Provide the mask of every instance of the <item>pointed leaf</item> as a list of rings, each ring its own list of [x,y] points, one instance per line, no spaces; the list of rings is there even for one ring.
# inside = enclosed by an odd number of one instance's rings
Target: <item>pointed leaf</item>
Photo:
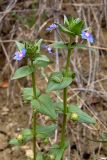
[[[69,45],[69,48],[79,48],[77,49],[82,48],[87,48],[86,45],[82,44],[75,44],[73,45]]]
[[[71,33],[72,31],[74,35],[80,35],[82,30],[84,26],[84,22],[78,18],[76,19],[73,18],[69,20],[70,25],[69,26]]]
[[[59,27],[61,31],[70,35],[74,34],[68,29],[62,25],[60,24],[58,24]]]
[[[24,66],[20,68],[16,70],[16,71],[12,79],[12,80],[17,79],[28,76],[30,74],[34,71],[34,68],[32,68],[28,66]]]
[[[53,46],[51,47],[56,48],[62,49],[63,48],[67,48],[69,47],[65,44],[63,43],[65,42],[59,41],[57,42],[56,42],[49,46]]]
[[[34,98],[33,93],[33,88],[26,87],[28,88],[23,88],[23,98],[25,101],[29,101],[33,100],[33,96]],[[40,94],[40,91],[36,88],[36,96],[37,98]]]
[[[37,154],[36,160],[44,160],[43,155],[43,153],[39,152]]]
[[[44,94],[42,95],[37,99],[32,100],[32,107],[38,111],[36,112],[39,112],[48,116],[53,119],[56,119],[57,117],[54,106],[49,96]]]
[[[50,62],[49,58],[47,56],[43,55],[42,55],[38,57],[37,57],[34,62],[34,64],[40,67],[44,67],[48,65]]]
[[[32,135],[32,130],[28,128],[27,128],[22,131],[23,141],[26,142],[30,140],[31,138],[32,140],[33,133]]]
[[[52,80],[49,80],[48,85],[46,91],[47,92],[58,90],[60,90],[70,85],[72,81],[72,77],[64,77],[62,82],[60,83],[58,83]]]
[[[14,145],[20,145],[20,142],[15,138],[11,139],[11,141],[10,139],[9,144]]]
[[[63,146],[53,145],[50,151],[50,153],[54,155],[55,156],[55,160],[61,160],[62,157],[65,150],[68,146],[68,145],[69,144],[67,140]]]
[[[68,26],[69,26],[69,22],[66,16],[64,14],[64,24]]]
[[[52,136],[54,134],[55,130],[57,127],[57,125],[56,125],[52,124],[54,125],[44,126],[37,126],[36,133],[37,131],[37,136],[42,138],[46,138]]]
[[[89,124],[95,124],[96,123],[95,119],[90,116],[79,108],[78,106],[74,105],[68,105],[68,113],[77,113],[78,117],[78,121],[81,122]]]
[[[43,40],[43,39],[38,40],[40,41],[35,42],[35,46],[37,46],[37,50],[36,53],[40,53],[41,45],[41,44]]]
[[[24,47],[25,49],[25,45],[24,44],[17,41],[16,40],[16,45],[19,51],[21,51]]]

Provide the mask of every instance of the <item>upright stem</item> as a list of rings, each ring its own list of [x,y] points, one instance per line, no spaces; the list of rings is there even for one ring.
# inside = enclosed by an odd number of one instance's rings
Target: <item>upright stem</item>
[[[65,134],[66,128],[67,114],[67,88],[68,87],[64,88],[63,93],[63,108],[64,106],[63,115],[63,122],[62,127],[61,140],[61,144],[59,145],[63,146],[65,141]],[[65,75],[67,78],[68,75],[70,62],[71,48],[68,49],[67,61],[65,69]],[[70,42],[71,44],[71,40],[70,38]]]
[[[32,124],[33,134],[33,160],[36,160],[36,112],[33,108]],[[34,99],[36,99],[36,81],[35,74],[33,71],[32,75],[32,79],[33,93]],[[31,64],[33,68],[33,62],[31,59]]]

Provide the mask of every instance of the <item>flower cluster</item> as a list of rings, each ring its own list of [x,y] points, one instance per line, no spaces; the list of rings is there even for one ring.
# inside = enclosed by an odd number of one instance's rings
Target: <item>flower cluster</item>
[[[92,36],[91,32],[87,31],[82,31],[81,35],[83,40],[84,39],[85,39],[91,43],[95,42],[94,41],[93,34]]]
[[[19,61],[23,59],[26,55],[26,49],[24,48],[20,51],[15,52],[15,54],[13,58],[15,60]]]
[[[58,28],[59,27],[55,24],[52,24],[45,30],[49,32],[50,31],[51,32],[53,30]]]

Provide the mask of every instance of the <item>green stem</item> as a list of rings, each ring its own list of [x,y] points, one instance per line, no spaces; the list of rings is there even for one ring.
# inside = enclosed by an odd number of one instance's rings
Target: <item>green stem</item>
[[[64,106],[63,115],[63,122],[61,136],[61,141],[60,145],[63,146],[64,146],[65,138],[66,127],[67,115],[67,88],[68,87],[64,88],[63,93],[63,108]],[[67,78],[69,71],[70,62],[71,48],[68,48],[67,62],[66,64],[65,71],[65,75]],[[71,44],[71,40],[70,38],[70,42]]]
[[[36,112],[37,111],[33,110],[32,122],[33,136],[33,159],[36,160]],[[32,75],[32,79],[33,93],[34,99],[36,99],[36,81],[35,74],[33,71]],[[31,65],[33,68],[33,62],[31,59]]]

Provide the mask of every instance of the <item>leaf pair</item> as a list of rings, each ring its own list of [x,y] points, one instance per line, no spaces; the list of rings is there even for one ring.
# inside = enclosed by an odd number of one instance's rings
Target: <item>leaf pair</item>
[[[76,35],[80,36],[81,32],[82,31],[84,26],[84,22],[78,18],[77,19],[71,18],[67,18],[65,15],[64,17],[64,25],[60,24],[57,24],[62,32],[63,32],[69,35],[70,36],[76,36]]]
[[[46,91],[48,92],[56,90],[60,90],[70,85],[74,78],[71,73],[71,76],[65,77],[64,76],[62,73],[63,72],[53,72],[50,77],[48,83],[48,85]]]
[[[41,138],[45,138],[45,139],[50,137],[54,134],[55,130],[57,127],[57,125],[52,124],[54,125],[42,126],[37,126],[36,131],[36,133],[37,137]],[[20,138],[19,136],[16,138],[10,140],[9,144],[16,145],[20,145],[24,144],[30,140],[31,138],[32,140],[33,135],[32,130],[27,128],[28,129],[24,129],[20,135]]]

